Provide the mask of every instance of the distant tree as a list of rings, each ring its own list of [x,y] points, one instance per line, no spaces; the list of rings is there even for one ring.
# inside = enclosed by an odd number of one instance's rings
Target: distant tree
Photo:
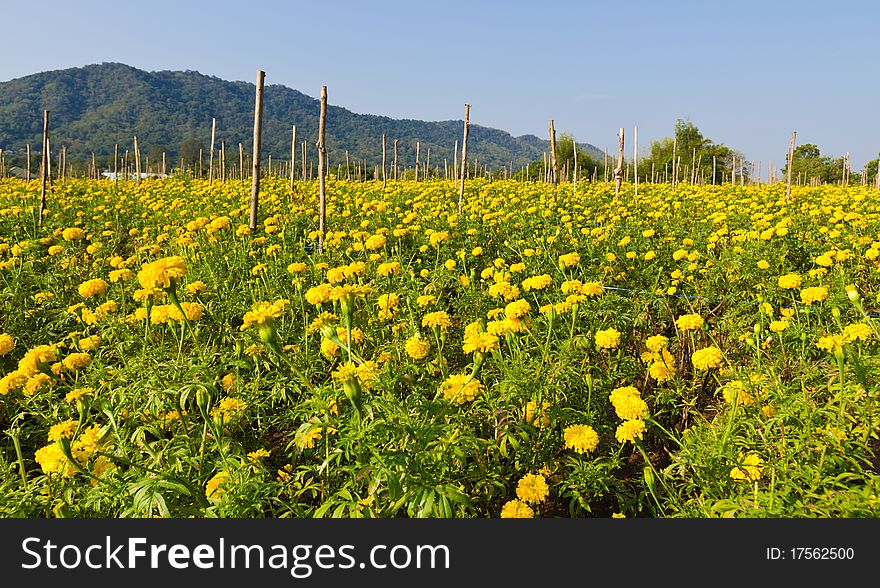
[[[698,175],[711,182],[714,157],[717,182],[721,182],[723,175],[730,178],[734,155],[739,162],[744,159],[741,154],[722,144],[716,144],[702,134],[694,123],[688,120],[677,119],[674,128],[674,136],[650,142],[650,155],[646,158],[641,158],[639,167],[641,176],[649,177],[653,163],[656,179],[662,179],[667,172],[671,180],[673,165],[673,150],[679,163],[679,181],[688,181],[687,177],[682,176],[687,168],[689,174],[693,172],[693,165],[698,167]],[[744,172],[749,173],[750,169],[747,165]]]
[[[161,165],[163,154],[165,152],[166,162],[169,166],[173,163],[168,160],[167,148],[163,145],[153,145],[148,149],[147,156],[154,169],[158,169],[157,165]]]
[[[792,159],[792,182],[797,182],[799,177],[802,183],[808,183],[815,180],[821,183],[833,183],[841,181],[843,174],[843,157],[833,159],[822,155],[819,148],[816,144],[805,143],[796,147]],[[788,170],[788,163],[783,168],[783,176],[787,178]]]
[[[867,175],[867,181],[870,185],[871,182],[876,182],[876,178],[878,171],[878,162],[880,162],[880,158],[874,159],[867,162],[862,171],[862,173]]]
[[[198,165],[199,152],[204,147],[198,140],[191,138],[186,138],[181,143],[178,154],[184,165],[191,167]]]

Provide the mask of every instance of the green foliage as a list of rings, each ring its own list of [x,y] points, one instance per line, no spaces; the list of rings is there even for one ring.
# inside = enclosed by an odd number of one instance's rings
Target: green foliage
[[[42,132],[42,109],[49,109],[53,152],[67,145],[69,162],[91,163],[91,151],[97,154],[99,165],[111,166],[114,145],[131,150],[133,137],[137,134],[142,153],[160,162],[162,152],[152,153],[154,147],[166,146],[170,165],[178,166],[180,157],[191,166],[197,165],[198,149],[201,145],[207,162],[212,117],[217,119],[216,150],[224,139],[229,160],[239,161],[230,154],[241,143],[248,152],[252,141],[254,84],[226,81],[192,71],[169,71],[147,72],[117,63],[104,64],[41,73],[0,83],[0,148],[5,149],[10,164],[23,164],[25,143],[38,151]],[[416,141],[420,141],[420,158],[423,165],[430,147],[432,167],[453,166],[455,141],[462,141],[462,121],[427,122],[416,120],[398,120],[382,116],[357,114],[332,104],[332,87],[327,122],[327,148],[331,168],[344,161],[346,149],[352,162],[366,159],[368,171],[381,161],[381,134],[388,136],[387,161],[391,165],[393,140],[398,139],[398,165],[402,168],[414,166]],[[318,129],[319,101],[298,91],[281,85],[266,85],[261,153],[265,159],[289,160],[291,151],[291,125],[297,125],[297,142],[306,141],[309,160],[316,161],[315,143]],[[548,141],[530,135],[515,137],[506,132],[471,124],[468,148],[469,162],[497,169],[512,162],[516,170],[548,150]]]

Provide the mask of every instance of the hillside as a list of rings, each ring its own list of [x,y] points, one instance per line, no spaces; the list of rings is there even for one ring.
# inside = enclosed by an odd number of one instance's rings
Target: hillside
[[[148,72],[115,62],[76,68],[44,72],[0,83],[0,149],[21,154],[25,145],[40,146],[43,108],[51,111],[51,133],[53,150],[66,144],[71,159],[86,159],[93,150],[99,157],[112,155],[114,143],[129,149],[136,133],[143,152],[163,150],[175,159],[184,142],[209,147],[212,116],[217,119],[217,149],[222,138],[236,155],[239,142],[248,150],[252,139],[254,84],[228,81],[193,71]],[[359,114],[331,104],[328,108],[327,143],[331,166],[343,161],[347,149],[352,159],[365,158],[371,166],[381,160],[381,133],[387,135],[389,166],[393,140],[398,139],[398,156],[401,167],[414,163],[416,141],[420,141],[422,162],[430,145],[432,164],[442,164],[444,157],[452,164],[454,144],[462,135],[462,121],[428,122]],[[319,111],[318,100],[283,85],[266,85],[265,94],[262,155],[280,159],[289,159],[291,125],[296,124],[298,141],[307,140],[313,158]],[[516,168],[541,157],[549,142],[533,135],[515,137],[504,131],[471,124],[468,154],[496,169],[512,161]],[[601,151],[589,145],[581,146],[594,156],[601,157]]]

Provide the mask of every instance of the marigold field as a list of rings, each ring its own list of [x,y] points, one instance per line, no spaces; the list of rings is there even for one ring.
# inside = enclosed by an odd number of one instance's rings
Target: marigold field
[[[561,184],[468,180],[461,216],[454,182],[328,182],[327,230],[322,251],[317,242],[317,185],[263,179],[258,229],[248,230],[249,184],[171,178],[133,182],[70,180],[53,185],[43,226],[38,228],[39,181],[0,180],[0,516],[17,517],[873,517],[880,515],[878,499],[880,223],[877,192],[861,187],[794,188],[787,200],[785,185],[717,186],[625,185],[618,196],[609,183]]]

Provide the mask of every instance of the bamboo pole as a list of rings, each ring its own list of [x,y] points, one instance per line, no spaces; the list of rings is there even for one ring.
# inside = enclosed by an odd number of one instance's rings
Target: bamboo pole
[[[636,125],[634,128],[634,145],[633,150],[634,156],[633,160],[634,178],[634,193],[637,198],[638,194],[639,181],[638,172],[638,128]]]
[[[212,117],[211,136],[210,146],[209,163],[209,185],[212,185],[214,176],[214,163],[215,141],[216,119]]]
[[[141,178],[141,169],[140,154],[137,136],[135,134],[133,143],[134,155],[135,162],[136,184],[139,185]]]
[[[46,196],[47,179],[49,163],[48,147],[49,143],[49,110],[44,110],[44,120],[42,158],[41,181],[41,190],[38,226],[42,227],[46,205],[47,195]]]
[[[786,191],[786,200],[790,200],[791,196],[791,184],[793,161],[793,153],[795,148],[796,136],[796,131],[793,131],[791,139],[789,152],[788,155],[787,186]]]
[[[382,135],[382,180],[383,190],[386,186],[387,181],[386,174],[386,135],[384,132]]]
[[[291,159],[289,173],[289,186],[292,193],[295,187],[295,177],[296,149],[296,125],[292,125]],[[293,194],[291,194],[291,202],[292,200]]]
[[[301,169],[302,177],[302,182],[305,184],[307,180],[307,142],[303,141],[301,144],[301,149],[302,171]]]
[[[26,166],[26,181],[30,182],[31,176],[31,153],[30,144],[26,144],[26,157],[27,161]]]
[[[418,140],[416,143],[416,151],[415,168],[414,173],[415,171],[415,181],[419,181],[419,176],[420,164],[419,157],[420,143]]]
[[[614,170],[615,186],[615,196],[619,193],[622,181],[624,161],[624,128],[620,128],[618,136],[618,156],[617,165]]]
[[[677,183],[677,163],[676,165],[677,157],[677,134],[674,134],[673,139],[672,164],[672,182],[673,188]]]
[[[578,170],[577,155],[577,145],[576,141],[574,137],[572,137],[573,149],[573,155],[574,159],[573,164],[572,187],[573,193],[577,193],[577,174]],[[512,172],[512,163],[511,165],[511,174]]]
[[[256,231],[257,223],[259,196],[260,168],[261,134],[262,130],[263,96],[265,72],[262,70],[258,70],[256,76],[256,83],[253,137],[252,178],[249,218],[249,228]]]
[[[318,249],[319,253],[323,252],[325,225],[326,223],[326,191],[325,180],[326,154],[325,138],[326,124],[327,98],[327,86],[322,86],[321,93],[319,127],[319,131],[317,144],[318,156],[319,206],[319,237]]]
[[[550,146],[550,159],[553,187],[554,203],[558,196],[557,192],[558,180],[559,182],[558,173],[558,164],[556,154],[556,133],[553,119],[550,119],[549,124]]]
[[[239,179],[243,182],[245,175],[244,157],[243,148],[243,144],[239,142]]]
[[[467,151],[467,144],[469,129],[469,115],[470,105],[466,103],[465,106],[465,113],[463,131],[462,154],[461,158],[462,164],[462,170],[459,189],[458,214],[461,215],[463,206],[463,201],[466,171]]]

